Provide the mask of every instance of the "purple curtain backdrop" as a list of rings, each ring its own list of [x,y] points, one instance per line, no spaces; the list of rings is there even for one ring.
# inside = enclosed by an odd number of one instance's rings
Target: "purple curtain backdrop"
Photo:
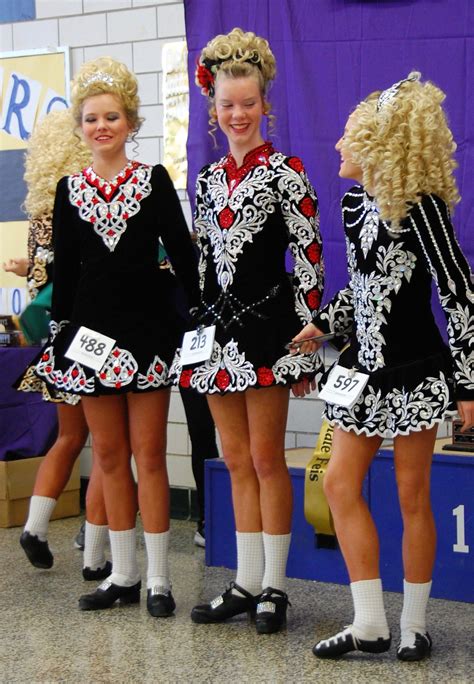
[[[39,351],[39,348],[0,348],[0,460],[13,460],[45,455],[57,436],[57,410],[55,404],[43,401],[40,393],[26,393],[15,390],[12,385]]]
[[[446,107],[453,132],[458,145],[458,178],[462,200],[454,216],[456,230],[464,251],[472,264],[474,260],[474,74],[474,1],[464,0],[185,0],[186,31],[189,53],[190,97],[190,123],[188,141],[188,192],[193,199],[196,177],[201,167],[225,154],[227,149],[221,137],[219,150],[214,149],[208,131],[207,103],[194,82],[195,63],[201,49],[215,34],[228,32],[236,26],[253,31],[268,39],[277,59],[277,77],[269,95],[277,121],[275,135],[270,138],[278,150],[301,157],[319,196],[327,273],[325,301],[347,281],[346,259],[340,212],[340,198],[349,185],[338,177],[339,158],[334,149],[349,113],[360,100],[373,90],[386,88],[415,68],[447,92]]]

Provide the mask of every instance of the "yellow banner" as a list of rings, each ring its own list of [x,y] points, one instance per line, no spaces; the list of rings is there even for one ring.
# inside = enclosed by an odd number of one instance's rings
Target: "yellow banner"
[[[330,459],[333,434],[334,429],[325,419],[322,424],[321,429],[315,449],[312,457],[306,468],[305,475],[304,506],[304,512],[306,520],[313,526],[317,534],[331,535],[335,534],[331,513],[323,489],[323,482],[325,473]]]

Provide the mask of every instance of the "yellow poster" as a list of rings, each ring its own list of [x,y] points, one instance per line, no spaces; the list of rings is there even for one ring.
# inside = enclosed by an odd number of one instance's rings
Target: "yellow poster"
[[[24,179],[24,155],[28,140],[36,124],[49,112],[67,107],[69,100],[69,49],[61,47],[49,49],[18,52],[0,53],[0,185],[2,192],[0,208],[0,288],[24,288],[24,280],[12,274],[6,274],[1,266],[8,258],[27,256],[27,224],[22,206],[26,193]]]

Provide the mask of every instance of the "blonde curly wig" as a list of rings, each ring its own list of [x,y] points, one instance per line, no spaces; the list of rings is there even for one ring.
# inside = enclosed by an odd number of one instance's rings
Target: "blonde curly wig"
[[[410,208],[424,194],[434,193],[443,199],[452,210],[460,199],[453,172],[457,165],[453,157],[456,147],[442,105],[446,95],[430,81],[421,82],[419,72],[411,72],[408,79],[397,85],[396,92],[379,101],[380,91],[374,92],[358,105],[351,116],[351,125],[344,137],[345,146],[349,149],[352,161],[362,167],[363,185],[376,199],[380,212],[381,218],[397,225],[405,218]]]
[[[270,127],[274,127],[274,117],[270,114],[271,106],[266,97],[270,84],[276,76],[276,62],[267,40],[251,32],[245,32],[239,28],[235,28],[227,34],[220,34],[213,38],[203,49],[200,56],[195,74],[195,82],[201,89],[201,93],[209,97],[210,103],[209,112],[210,116],[211,136],[215,132],[217,121],[214,99],[216,83],[222,78],[241,78],[251,76],[257,79],[264,104],[263,108],[264,114],[269,115]]]
[[[91,154],[89,150],[75,132],[75,123],[70,109],[50,112],[35,128],[29,140],[25,157],[25,172],[24,177],[28,190],[24,205],[25,210],[30,219],[52,215],[57,183],[64,176],[81,170],[91,164]]]
[[[104,94],[111,94],[116,96],[122,104],[128,121],[134,133],[138,132],[143,120],[138,114],[140,104],[137,79],[124,64],[110,57],[100,57],[83,64],[73,80],[71,86],[71,94],[72,110],[77,126],[81,126],[83,104],[88,97]]]

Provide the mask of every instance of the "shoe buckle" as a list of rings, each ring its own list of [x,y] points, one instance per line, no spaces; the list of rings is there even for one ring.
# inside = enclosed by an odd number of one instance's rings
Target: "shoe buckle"
[[[105,591],[109,589],[113,584],[114,583],[107,578],[102,583],[98,588],[98,590]]]
[[[167,596],[169,591],[166,587],[158,585],[151,587],[150,592],[151,596],[160,595]]]
[[[224,599],[222,595],[220,595],[211,601],[210,605],[213,610],[217,608],[224,603]]]
[[[274,613],[276,612],[276,604],[270,601],[264,601],[257,604],[257,608],[256,610],[257,614],[265,612]]]

